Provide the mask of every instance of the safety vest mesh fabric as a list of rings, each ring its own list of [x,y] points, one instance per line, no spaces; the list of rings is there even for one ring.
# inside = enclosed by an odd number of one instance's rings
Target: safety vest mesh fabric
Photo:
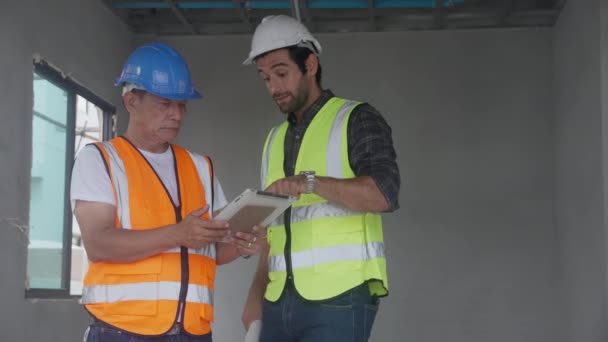
[[[114,327],[139,335],[161,335],[169,331],[176,321],[181,296],[183,300],[181,319],[184,328],[189,334],[200,335],[210,333],[213,319],[213,292],[216,267],[216,252],[214,244],[198,249],[188,249],[177,247],[151,257],[134,262],[124,263],[90,262],[88,271],[85,277],[81,302],[94,317]],[[116,204],[116,229],[146,230],[177,223],[181,218],[212,201],[210,188],[213,177],[211,173],[210,162],[207,158],[192,153],[176,145],[171,145],[174,154],[180,202],[180,206],[176,208],[157,175],[139,151],[124,138],[116,138],[110,141],[95,144],[103,156],[114,189]],[[181,272],[187,260],[187,272]],[[208,165],[207,170],[198,165]],[[198,157],[198,163],[193,162]]]
[[[387,295],[388,289],[381,218],[379,214],[358,212],[341,207],[315,194],[303,194],[292,206],[290,215],[291,247],[289,251],[294,284],[299,294],[309,300],[321,300],[334,297],[369,280],[371,294],[382,296]],[[305,132],[298,154],[294,172],[314,170],[318,176],[327,176],[342,179],[354,178],[355,174],[350,166],[348,154],[347,126],[350,113],[360,103],[334,97],[328,101],[316,115]],[[282,217],[269,226],[267,236],[270,247],[268,263],[269,277],[265,298],[270,301],[276,301],[282,294],[286,281],[288,268],[285,248],[287,240],[286,228]],[[273,182],[284,177],[284,142],[288,124],[285,122],[271,130],[266,140],[262,163],[262,189]]]

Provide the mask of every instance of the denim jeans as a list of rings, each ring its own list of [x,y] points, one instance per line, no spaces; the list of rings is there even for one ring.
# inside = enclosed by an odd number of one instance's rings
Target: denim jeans
[[[335,298],[319,302],[306,301],[299,296],[293,288],[287,287],[281,298],[276,302],[271,302],[264,300],[263,309],[263,326],[259,342],[364,342],[368,341],[373,323],[379,306],[378,298],[370,295],[368,285],[363,284]]]
[[[212,342],[211,333],[201,336],[190,336],[183,332],[176,335],[170,335],[150,337],[140,336],[135,335],[106,326],[94,323],[89,326],[85,335],[85,342]]]

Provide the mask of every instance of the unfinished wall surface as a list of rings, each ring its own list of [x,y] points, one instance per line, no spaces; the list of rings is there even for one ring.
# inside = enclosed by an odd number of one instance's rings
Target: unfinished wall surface
[[[601,0],[599,9],[600,23],[600,51],[601,55],[600,59],[601,69],[601,86],[602,120],[602,148],[603,184],[604,196],[603,205],[604,209],[603,215],[604,219],[603,224],[604,237],[603,254],[599,256],[604,260],[603,270],[604,278],[603,288],[604,292],[603,299],[603,309],[600,314],[598,325],[605,328],[598,333],[600,339],[608,339],[608,211],[606,197],[608,193],[608,160],[607,156],[608,146],[608,53],[608,2]]]
[[[568,1],[561,14],[555,29],[554,43],[555,47],[556,179],[556,198],[555,202],[556,226],[558,230],[566,311],[568,341],[593,342],[607,341],[608,337],[606,321],[606,293],[607,289],[606,274],[606,236],[605,225],[606,205],[605,200],[606,172],[605,168],[606,156],[606,86],[608,79],[601,71],[607,57],[605,35],[606,7],[603,1],[589,0],[585,1]]]
[[[466,342],[605,341],[606,256],[605,247],[602,156],[604,100],[600,93],[606,69],[600,67],[599,40],[607,23],[598,16],[599,1],[595,0],[596,9],[570,0],[555,31],[551,29],[422,32],[319,35],[323,48],[324,85],[342,96],[373,103],[391,124],[403,182],[400,211],[385,216],[385,235],[389,261],[390,297],[383,301],[371,341]],[[76,300],[28,300],[24,298],[27,240],[18,227],[27,225],[31,158],[32,57],[36,52],[121,109],[113,80],[132,47],[130,33],[100,1],[59,0],[54,2],[28,0],[15,2],[0,13],[0,64],[4,81],[0,85],[0,178],[0,235],[1,339],[9,341],[79,341],[88,319]],[[211,154],[229,199],[246,187],[258,187],[261,146],[269,128],[283,120],[253,68],[240,66],[247,54],[250,36],[176,37],[163,39],[185,54],[204,99],[192,104],[179,142],[192,150]],[[215,342],[242,341],[240,313],[256,262],[253,258],[218,268],[214,338]],[[158,38],[138,37],[138,45]],[[122,114],[119,127],[126,128],[126,117]]]
[[[401,209],[395,214],[385,215],[385,234],[389,263],[390,297],[383,301],[372,336],[373,342],[396,341],[436,342],[446,340],[468,342],[478,341],[511,342],[563,341],[563,325],[557,242],[553,216],[554,176],[553,59],[552,30],[547,29],[359,34],[325,34],[318,37],[324,46],[322,61],[324,86],[332,89],[337,95],[370,102],[380,110],[391,125],[402,176]],[[223,37],[176,37],[163,39],[183,53],[191,64],[196,83],[206,98],[192,103],[179,142],[191,149],[212,155],[229,199],[246,187],[257,187],[259,183],[259,163],[263,141],[270,127],[285,118],[274,105],[255,69],[241,65],[248,52],[250,36],[227,36]],[[214,340],[220,342],[240,341],[243,335],[240,320],[241,309],[256,262],[251,258],[218,268],[216,299],[217,318],[214,328]],[[138,44],[150,41],[155,37],[137,37]]]
[[[88,320],[86,314],[76,300],[37,300],[25,299],[27,237],[19,227],[26,227],[28,222],[31,156],[32,104],[32,89],[33,55],[38,54],[83,84],[96,94],[117,105],[117,92],[111,85],[131,47],[131,34],[121,22],[99,1],[58,0],[54,1],[41,1],[26,0],[10,3],[0,13],[0,67],[2,78],[0,85],[0,179],[0,244],[0,300],[3,304],[0,310],[0,341],[80,341]]]

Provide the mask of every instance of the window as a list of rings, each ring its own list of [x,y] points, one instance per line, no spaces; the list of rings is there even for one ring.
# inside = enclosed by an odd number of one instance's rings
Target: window
[[[115,108],[79,84],[43,62],[34,62],[33,85],[32,158],[29,223],[29,242],[28,249],[26,295],[30,297],[64,297],[81,294],[81,282],[88,264],[86,254],[81,243],[79,227],[72,215],[69,196],[70,176],[75,154],[88,143],[108,139],[114,135],[114,118]]]

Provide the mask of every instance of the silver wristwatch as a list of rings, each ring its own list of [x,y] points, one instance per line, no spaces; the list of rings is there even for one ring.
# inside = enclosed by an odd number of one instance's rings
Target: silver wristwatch
[[[314,192],[315,184],[315,171],[301,171],[300,174],[306,177],[306,192],[304,193],[310,194]]]

